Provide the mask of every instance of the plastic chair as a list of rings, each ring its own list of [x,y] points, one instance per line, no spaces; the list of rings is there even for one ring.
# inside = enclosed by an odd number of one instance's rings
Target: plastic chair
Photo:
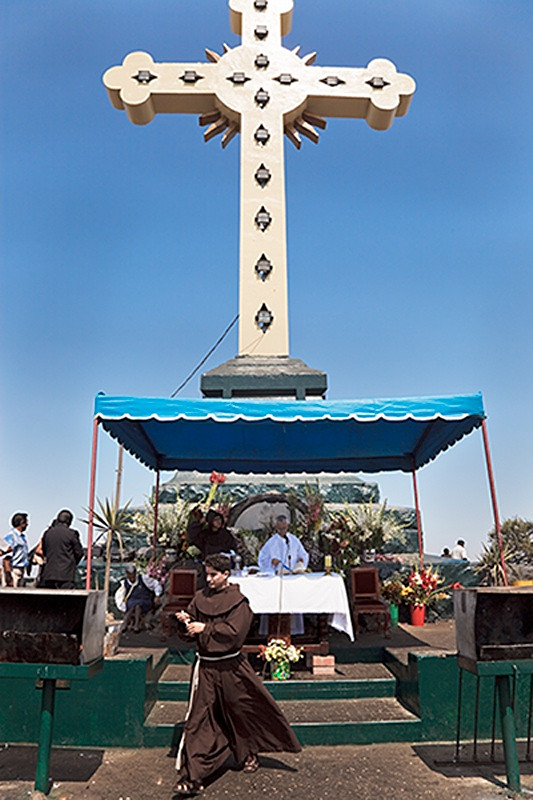
[[[384,633],[387,639],[390,635],[390,627],[391,623],[389,605],[380,596],[378,573],[377,567],[353,567],[350,572],[352,612],[356,637],[359,635],[359,614],[372,614],[377,616],[378,633],[382,628],[382,617],[384,621]]]
[[[168,601],[162,609],[161,614],[161,625],[162,631],[165,636],[170,636],[172,632],[172,627],[171,622],[176,612],[180,610],[185,610],[194,596],[197,588],[197,581],[198,575],[196,570],[192,569],[173,568],[170,572],[169,577],[169,592]]]

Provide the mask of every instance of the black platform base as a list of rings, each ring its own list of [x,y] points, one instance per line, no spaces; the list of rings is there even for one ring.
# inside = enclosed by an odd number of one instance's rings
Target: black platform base
[[[308,398],[324,398],[327,390],[327,376],[324,372],[309,367],[300,359],[291,358],[287,356],[238,356],[202,375],[200,388],[204,397],[236,398],[273,397],[302,400]]]

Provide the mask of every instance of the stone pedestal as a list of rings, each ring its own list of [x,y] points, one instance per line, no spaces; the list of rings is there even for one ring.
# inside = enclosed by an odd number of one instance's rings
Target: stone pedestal
[[[291,358],[287,356],[244,356],[240,355],[201,375],[201,390],[203,397],[238,398],[272,398],[304,400],[308,398],[324,399],[327,391],[327,376],[324,372],[309,367],[300,359]]]

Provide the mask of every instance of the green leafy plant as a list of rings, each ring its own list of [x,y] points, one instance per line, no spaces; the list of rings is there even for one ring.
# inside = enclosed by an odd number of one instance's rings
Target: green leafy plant
[[[122,557],[123,555],[123,535],[132,531],[132,514],[129,508],[131,501],[121,508],[117,507],[116,503],[107,498],[103,502],[99,499],[97,500],[98,508],[93,510],[93,521],[94,527],[104,535],[106,540],[106,545],[105,549],[106,557],[104,580],[104,591],[109,592],[111,560],[111,549],[113,541],[116,537]]]
[[[516,517],[505,519],[501,525],[501,537],[504,545],[508,547],[516,563],[533,563],[533,522],[516,516]],[[489,544],[497,546],[497,536],[495,528],[492,528],[488,535],[489,540]]]
[[[186,533],[191,512],[195,504],[178,497],[175,503],[169,504],[160,504],[158,509],[157,530],[157,544],[162,547],[176,549],[178,557],[184,554],[188,547]],[[134,528],[145,536],[147,544],[152,545],[155,509],[152,501],[147,501],[143,509],[134,515],[133,524]]]
[[[500,551],[497,542],[493,542],[488,545],[482,544],[482,554],[474,570],[478,573],[482,585],[497,586],[505,586],[505,580]],[[515,577],[514,572],[519,560],[519,553],[511,544],[504,544],[503,549],[504,559],[508,569],[508,577]]]
[[[371,550],[381,551],[389,540],[402,539],[402,532],[405,526],[396,520],[387,508],[387,503],[375,504],[371,501],[353,507],[345,503],[345,509],[331,513],[332,521],[325,536],[329,551],[335,561],[336,566],[343,574],[347,575],[351,567],[359,563],[364,552]]]
[[[507,567],[508,579],[515,580],[524,577],[531,577],[526,574],[533,566],[533,522],[516,516],[503,521],[500,528],[504,559]],[[488,534],[488,544],[482,546],[482,553],[475,570],[478,574],[483,585],[505,585],[504,573],[496,529],[492,528]]]

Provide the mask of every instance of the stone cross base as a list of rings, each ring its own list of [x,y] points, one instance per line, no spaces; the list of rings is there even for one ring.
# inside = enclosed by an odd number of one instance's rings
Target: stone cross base
[[[201,376],[201,390],[203,397],[240,398],[278,398],[303,400],[307,398],[325,398],[327,387],[327,376],[324,372],[309,367],[302,360],[283,356],[236,356]]]

